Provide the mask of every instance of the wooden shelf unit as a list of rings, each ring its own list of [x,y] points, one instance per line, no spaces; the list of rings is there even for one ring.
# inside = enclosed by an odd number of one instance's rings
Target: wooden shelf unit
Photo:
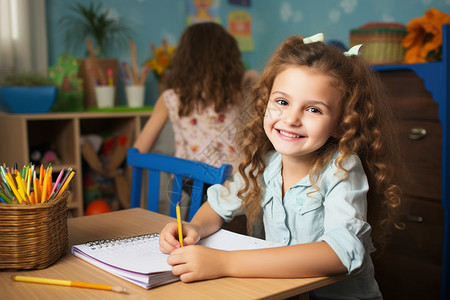
[[[91,112],[69,113],[25,114],[18,114],[0,113],[0,140],[2,144],[0,148],[0,161],[11,166],[15,163],[22,166],[30,162],[30,149],[45,143],[49,144],[57,153],[60,163],[52,165],[54,173],[71,167],[75,170],[76,174],[70,184],[71,196],[68,202],[69,213],[75,217],[84,215],[83,199],[82,170],[82,162],[80,146],[80,136],[88,134],[108,132],[114,134],[118,134],[131,128],[133,133],[132,142],[136,138],[144,124],[151,115],[151,111],[138,112],[115,112],[111,113]]]

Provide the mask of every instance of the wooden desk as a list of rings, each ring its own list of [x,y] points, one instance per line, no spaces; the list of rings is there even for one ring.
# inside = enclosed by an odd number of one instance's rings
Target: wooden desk
[[[67,253],[53,265],[43,270],[6,271],[0,272],[0,294],[2,299],[105,299],[206,299],[281,299],[302,294],[299,299],[307,299],[309,291],[319,288],[344,279],[345,275],[340,276],[296,279],[231,278],[230,277],[191,283],[177,282],[147,290],[97,268],[75,257],[71,253]],[[97,215],[74,218],[68,220],[69,232],[69,246],[94,240],[118,237],[123,237],[160,231],[168,221],[173,221],[170,217],[139,208],[135,208]],[[108,291],[30,283],[14,282],[10,278],[13,274],[88,282],[123,286],[129,291],[126,295]]]

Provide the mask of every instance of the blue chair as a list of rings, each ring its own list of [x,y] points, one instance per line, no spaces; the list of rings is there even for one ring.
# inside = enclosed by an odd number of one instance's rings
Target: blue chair
[[[127,164],[132,167],[132,172],[131,201],[130,208],[140,207],[142,184],[142,178],[143,170],[149,170],[148,182],[147,209],[158,213],[160,172],[166,172],[174,175],[170,209],[170,217],[176,217],[176,205],[181,199],[183,179],[184,178],[193,180],[192,190],[189,211],[188,220],[189,222],[200,207],[205,184],[221,184],[230,176],[232,167],[233,166],[224,164],[219,168],[201,162],[188,160],[160,154],[152,153],[139,153],[136,148],[129,148],[127,155]]]

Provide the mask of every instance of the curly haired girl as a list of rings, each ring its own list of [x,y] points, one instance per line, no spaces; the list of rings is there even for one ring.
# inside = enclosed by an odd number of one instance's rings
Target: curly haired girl
[[[201,161],[219,167],[223,164],[233,164],[238,161],[238,151],[235,141],[235,136],[229,132],[234,132],[234,123],[238,115],[238,105],[242,100],[242,89],[245,81],[252,79],[253,73],[245,71],[236,39],[217,23],[207,22],[188,26],[181,36],[175,51],[172,68],[169,75],[167,83],[168,89],[161,94],[156,103],[151,117],[143,129],[133,146],[141,153],[149,152],[153,146],[164,125],[170,119],[174,133],[175,147],[175,157]]]
[[[173,267],[173,272],[185,282],[224,276],[247,277],[278,277],[283,278],[331,275],[345,273],[357,273],[348,279],[317,290],[312,293],[316,298],[333,299],[381,299],[382,297],[374,277],[374,268],[370,255],[375,249],[372,236],[378,247],[384,239],[383,234],[395,224],[395,212],[400,203],[401,190],[394,182],[393,162],[396,151],[394,138],[390,135],[394,125],[391,111],[380,82],[354,48],[344,54],[338,47],[323,44],[323,35],[308,38],[290,37],[280,45],[269,61],[246,104],[238,141],[242,151],[239,172],[225,186],[215,185],[208,190],[208,201],[200,209],[191,222],[183,226],[184,245],[193,245],[200,239],[217,231],[237,214],[246,213],[249,232],[264,225],[265,239],[280,243],[286,246],[267,249],[240,251],[218,251],[199,246],[180,247],[175,237],[177,233],[176,224],[170,223],[161,231],[160,246],[162,251],[170,254],[168,261]]]

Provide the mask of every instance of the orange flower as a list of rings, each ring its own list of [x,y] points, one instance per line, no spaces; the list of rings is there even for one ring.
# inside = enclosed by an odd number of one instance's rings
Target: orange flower
[[[431,8],[425,12],[425,16],[413,19],[408,23],[407,27],[408,33],[402,41],[402,46],[407,49],[404,58],[404,62],[409,63],[421,63],[440,59],[442,42],[442,25],[450,23],[450,15],[442,12],[434,8]]]
[[[166,70],[170,69],[172,65],[173,56],[175,51],[175,47],[168,45],[167,41],[164,39],[161,47],[157,48],[151,43],[152,54],[153,54],[152,58],[148,59],[145,64],[149,69],[154,71],[158,78],[161,78]]]

